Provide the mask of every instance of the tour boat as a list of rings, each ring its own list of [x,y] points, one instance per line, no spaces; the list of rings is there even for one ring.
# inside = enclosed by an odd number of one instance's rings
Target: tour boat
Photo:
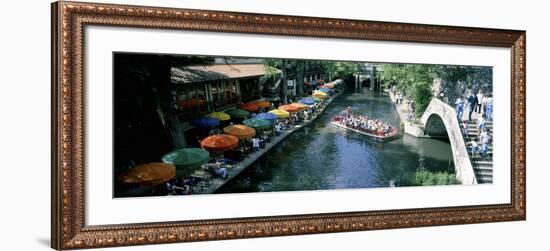
[[[373,138],[379,140],[387,140],[392,139],[398,136],[399,134],[398,129],[392,126],[390,131],[386,133],[382,132],[376,132],[368,130],[359,129],[353,128],[348,126],[342,122],[345,116],[339,115],[337,116],[333,116],[330,123],[331,125],[342,128],[362,134]]]

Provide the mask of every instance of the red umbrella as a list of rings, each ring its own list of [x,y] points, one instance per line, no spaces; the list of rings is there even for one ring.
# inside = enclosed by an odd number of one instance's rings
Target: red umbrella
[[[217,135],[213,135],[206,138],[201,141],[201,147],[202,147],[207,150],[218,151],[224,151],[232,149],[238,146],[239,140],[239,138],[235,136],[231,135],[223,134],[219,134]]]
[[[243,104],[240,106],[241,108],[250,112],[254,112],[258,111],[259,107],[257,104],[253,103],[245,103],[247,104]]]

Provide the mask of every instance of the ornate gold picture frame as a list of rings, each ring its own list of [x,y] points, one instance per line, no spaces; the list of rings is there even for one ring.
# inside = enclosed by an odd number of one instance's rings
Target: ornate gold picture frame
[[[526,152],[526,96],[525,92],[526,78],[526,38],[525,31],[415,24],[258,14],[104,4],[69,2],[54,2],[52,6],[52,182],[52,248],[61,249],[89,248],[164,243],[307,234],[430,226],[525,220],[526,216]],[[477,46],[509,48],[511,52],[511,180],[510,203],[430,208],[405,208],[397,210],[357,211],[283,216],[254,217],[167,222],[106,225],[86,225],[85,180],[85,154],[86,140],[84,107],[86,106],[84,77],[86,73],[84,63],[84,28],[89,25],[142,28],[277,35],[319,38],[327,38]]]

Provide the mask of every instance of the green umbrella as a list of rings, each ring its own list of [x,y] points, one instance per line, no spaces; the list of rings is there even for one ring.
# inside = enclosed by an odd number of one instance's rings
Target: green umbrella
[[[162,162],[174,164],[176,167],[177,176],[180,177],[184,174],[188,174],[193,171],[199,168],[204,164],[208,162],[210,156],[209,152],[203,149],[199,148],[183,148],[167,153],[162,158]]]
[[[247,118],[250,114],[251,113],[247,111],[242,109],[237,108],[235,109],[229,110],[224,113],[226,113],[230,115],[231,117],[240,118]]]
[[[271,122],[267,120],[255,118],[250,118],[252,119],[247,119],[243,121],[243,124],[253,128],[262,130],[263,129],[267,129],[271,127]]]

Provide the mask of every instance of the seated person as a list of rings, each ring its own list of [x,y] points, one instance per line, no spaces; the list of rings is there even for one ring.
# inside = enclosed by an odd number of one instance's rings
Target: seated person
[[[223,178],[227,178],[228,173],[227,172],[227,168],[221,165],[214,165],[210,167],[211,170],[214,175]]]

